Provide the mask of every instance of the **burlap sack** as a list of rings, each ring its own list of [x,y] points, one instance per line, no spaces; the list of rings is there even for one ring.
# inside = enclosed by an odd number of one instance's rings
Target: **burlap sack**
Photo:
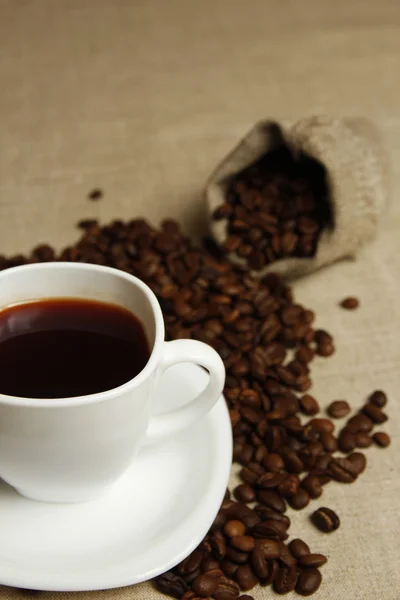
[[[368,120],[359,118],[337,119],[327,116],[313,116],[301,120],[291,126],[270,121],[262,121],[256,124],[232,152],[224,159],[211,176],[206,186],[205,194],[209,212],[211,233],[218,244],[223,243],[227,236],[227,220],[212,220],[212,214],[225,200],[225,194],[230,181],[238,173],[260,158],[265,153],[284,143],[295,153],[302,152],[317,160],[325,166],[328,186],[328,199],[333,217],[333,227],[324,229],[319,239],[316,254],[311,258],[288,258],[279,260],[252,274],[263,277],[268,271],[280,272],[283,276],[290,278],[310,273],[341,258],[354,257],[360,248],[374,238],[378,228],[380,218],[388,202],[389,187],[388,164],[379,134],[373,125]],[[247,264],[233,251],[228,257],[235,263]]]

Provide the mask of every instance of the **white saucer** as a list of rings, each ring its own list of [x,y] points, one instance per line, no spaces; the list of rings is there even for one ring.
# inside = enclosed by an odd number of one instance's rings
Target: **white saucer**
[[[231,468],[232,442],[230,419],[222,396],[211,412],[193,427],[177,436],[172,440],[144,448],[129,470],[107,495],[96,501],[75,505],[46,504],[22,498],[10,487],[0,480],[0,584],[24,588],[57,591],[75,591],[104,589],[129,585],[152,578],[174,566],[188,555],[204,537],[216,514],[224,496]],[[162,412],[161,406],[170,408],[181,404],[183,399],[189,400],[205,386],[208,377],[201,368],[188,364],[170,368],[161,380],[156,400],[157,412]]]

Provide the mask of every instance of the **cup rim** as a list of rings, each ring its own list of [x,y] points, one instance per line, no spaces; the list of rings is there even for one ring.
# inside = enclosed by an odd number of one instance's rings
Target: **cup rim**
[[[82,406],[98,403],[115,397],[138,386],[151,375],[157,366],[165,333],[164,322],[160,305],[154,293],[147,284],[135,276],[116,268],[88,263],[61,262],[48,262],[22,265],[3,270],[0,274],[0,280],[17,271],[42,271],[54,269],[61,270],[69,270],[94,271],[119,277],[140,288],[147,298],[153,311],[155,323],[155,333],[153,345],[149,360],[143,369],[134,377],[127,382],[117,387],[102,392],[81,396],[49,399],[12,396],[0,393],[0,404],[20,407],[51,408],[64,408]]]

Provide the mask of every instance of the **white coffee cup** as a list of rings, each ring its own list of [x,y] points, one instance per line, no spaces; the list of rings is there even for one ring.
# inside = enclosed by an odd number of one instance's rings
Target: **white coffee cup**
[[[41,263],[12,268],[0,273],[0,310],[13,304],[46,298],[84,298],[117,304],[131,311],[143,324],[151,351],[150,359],[143,370],[127,383],[109,391],[80,397],[51,399],[34,399],[0,395],[0,476],[23,496],[36,500],[54,502],[80,502],[95,498],[110,487],[125,472],[141,445],[171,436],[194,423],[210,410],[222,393],[225,375],[224,366],[218,354],[210,347],[198,341],[188,340],[164,341],[164,321],[158,301],[148,286],[138,279],[122,271],[102,266],[73,263]],[[190,362],[205,367],[209,373],[208,385],[198,396],[186,405],[166,414],[152,416],[152,403],[153,391],[164,371],[174,364]]]

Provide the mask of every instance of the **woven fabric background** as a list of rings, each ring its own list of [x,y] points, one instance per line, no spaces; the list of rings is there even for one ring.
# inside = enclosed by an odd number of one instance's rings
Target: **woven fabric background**
[[[211,171],[255,121],[266,116],[293,120],[314,113],[370,117],[383,133],[392,165],[393,201],[378,240],[353,262],[337,264],[295,284],[297,298],[318,313],[318,323],[334,334],[338,351],[332,359],[313,362],[314,393],[324,407],[334,398],[345,398],[358,408],[369,392],[379,387],[390,395],[388,431],[394,440],[389,450],[368,449],[369,470],[352,486],[329,485],[321,501],[338,512],[343,526],[330,537],[319,533],[308,523],[308,510],[293,515],[291,534],[305,538],[315,550],[328,554],[330,561],[323,569],[324,582],[315,600],[398,600],[400,596],[400,470],[399,466],[400,420],[400,210],[396,195],[400,181],[400,110],[399,106],[400,36],[400,7],[393,0],[305,0],[301,2],[270,0],[46,0],[0,0],[0,252],[17,253],[45,240],[60,247],[76,238],[75,221],[89,216],[106,220],[144,215],[156,223],[166,215],[180,218],[189,234],[199,235],[205,226],[205,209],[200,200],[202,188]],[[45,593],[43,600],[111,599],[156,600],[161,597],[148,583],[128,588],[82,594]],[[348,294],[359,296],[362,308],[352,314],[339,308],[338,301]],[[96,186],[106,192],[101,202],[88,202],[87,193]],[[23,598],[19,591],[0,587],[0,600]],[[253,590],[256,600],[272,598],[270,588]]]

